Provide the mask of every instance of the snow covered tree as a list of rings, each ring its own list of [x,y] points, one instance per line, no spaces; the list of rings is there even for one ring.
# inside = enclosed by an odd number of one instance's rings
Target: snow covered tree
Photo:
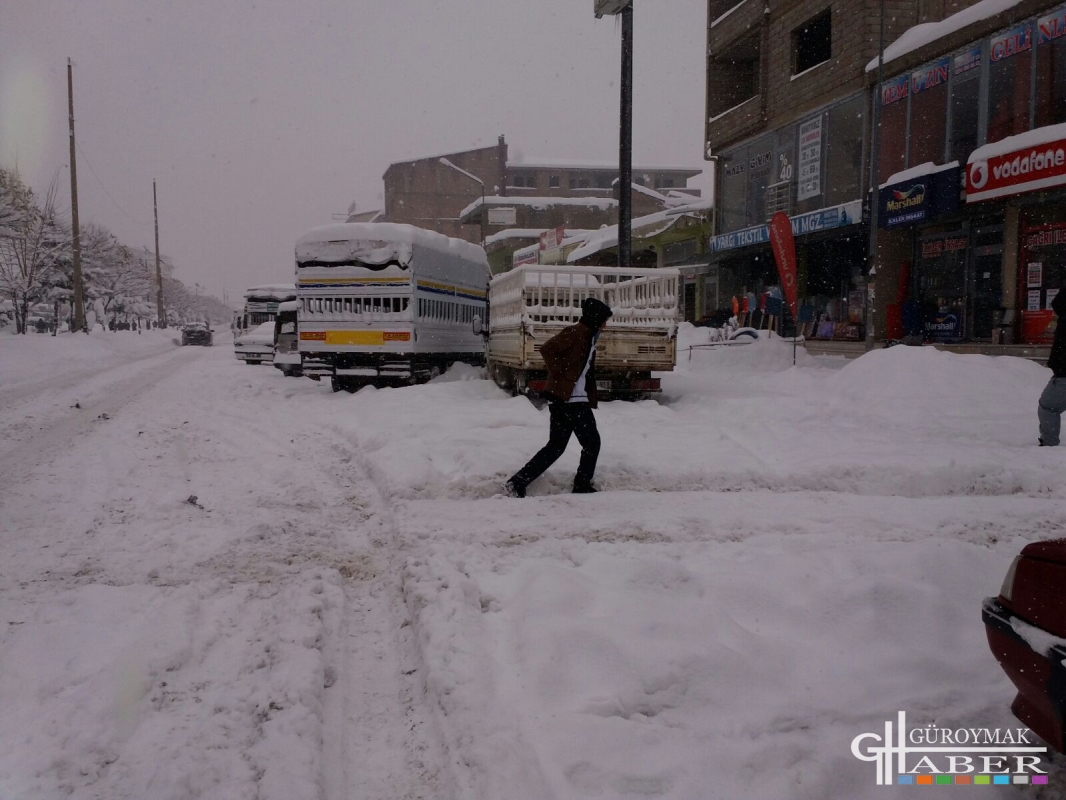
[[[0,293],[10,300],[15,308],[16,332],[26,334],[26,322],[31,305],[46,298],[50,277],[71,245],[70,236],[64,232],[58,220],[56,205],[58,176],[52,180],[42,205],[38,206],[33,190],[23,183],[17,172],[0,168],[0,205],[5,221],[0,237]]]

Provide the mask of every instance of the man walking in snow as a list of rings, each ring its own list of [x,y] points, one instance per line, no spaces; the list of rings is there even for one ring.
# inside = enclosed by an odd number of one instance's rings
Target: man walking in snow
[[[549,468],[564,452],[573,433],[582,447],[579,465],[573,486],[573,493],[592,493],[596,491],[592,483],[600,446],[600,438],[592,410],[598,403],[594,376],[596,339],[613,312],[605,303],[590,297],[582,303],[582,317],[578,323],[568,327],[544,343],[540,351],[548,371],[544,394],[549,401],[550,419],[549,441],[526,465],[507,481],[506,489],[512,496],[524,498],[527,486]]]
[[[1057,316],[1057,323],[1050,355],[1047,365],[1053,372],[1053,376],[1043,391],[1038,404],[1038,414],[1040,435],[1039,444],[1043,446],[1058,446],[1060,442],[1061,415],[1066,409],[1066,326],[1063,321],[1066,314],[1066,293],[1060,291],[1052,301],[1051,306]]]

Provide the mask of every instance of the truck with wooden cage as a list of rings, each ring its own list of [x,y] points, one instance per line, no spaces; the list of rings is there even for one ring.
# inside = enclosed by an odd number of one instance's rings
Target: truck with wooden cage
[[[613,315],[597,341],[596,370],[597,389],[601,398],[634,399],[661,391],[660,379],[652,374],[673,371],[676,361],[676,338],[679,310],[679,271],[673,268],[651,269],[607,267],[523,265],[494,277],[489,285],[489,304],[487,368],[495,383],[517,395],[542,391],[548,373],[539,352],[544,342],[566,327],[580,321],[582,300],[591,296],[610,305]]]

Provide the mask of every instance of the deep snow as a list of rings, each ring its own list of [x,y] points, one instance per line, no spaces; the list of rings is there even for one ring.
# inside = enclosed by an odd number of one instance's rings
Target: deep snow
[[[470,368],[457,368],[426,386],[332,394],[326,385],[239,363],[225,339],[212,348],[177,348],[172,331],[0,339],[0,798],[153,798],[850,798],[902,796],[908,789],[875,787],[873,766],[851,756],[851,740],[905,711],[914,725],[1013,727],[1011,686],[987,649],[979,610],[1024,542],[1060,535],[1066,526],[1065,450],[1036,447],[1035,403],[1049,372],[1030,362],[898,347],[846,361],[809,356],[778,340],[688,352],[707,332],[684,325],[677,372],[664,376],[661,400],[601,405],[600,495],[566,494],[577,460],[577,443],[523,500],[502,497],[498,486],[547,439],[547,411],[506,395]],[[1059,759],[1048,788],[966,788],[967,796],[1061,797],[1066,778]]]

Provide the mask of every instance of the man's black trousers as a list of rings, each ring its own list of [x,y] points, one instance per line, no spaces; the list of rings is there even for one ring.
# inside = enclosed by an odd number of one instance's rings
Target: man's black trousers
[[[517,485],[527,486],[549,468],[564,452],[572,433],[576,436],[582,448],[577,474],[574,483],[574,488],[586,488],[591,485],[600,448],[600,439],[594,414],[588,403],[551,402],[550,407],[550,426],[549,441],[512,479]]]

